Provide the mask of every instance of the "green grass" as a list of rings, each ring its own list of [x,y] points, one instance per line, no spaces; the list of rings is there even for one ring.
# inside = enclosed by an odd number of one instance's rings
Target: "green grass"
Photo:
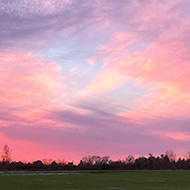
[[[36,172],[6,172],[0,173],[0,190],[159,190],[190,190],[190,171],[74,171],[68,172],[62,171],[64,172],[39,172],[36,176]]]

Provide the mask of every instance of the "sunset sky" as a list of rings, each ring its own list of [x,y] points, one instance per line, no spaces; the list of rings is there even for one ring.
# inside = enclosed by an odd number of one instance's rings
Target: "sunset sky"
[[[148,156],[148,153],[159,155],[171,149],[179,156],[185,156],[190,149],[190,0],[184,0],[37,0],[0,0],[0,150],[7,143],[12,150],[12,160],[31,161],[44,158],[78,160],[87,155],[98,155],[103,156],[108,155],[113,159],[124,158],[130,154],[137,156]]]

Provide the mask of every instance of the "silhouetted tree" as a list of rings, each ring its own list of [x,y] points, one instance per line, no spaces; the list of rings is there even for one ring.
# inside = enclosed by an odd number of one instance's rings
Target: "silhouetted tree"
[[[148,160],[149,164],[149,168],[152,169],[154,168],[154,161],[155,157],[150,153],[149,152],[149,156]]]
[[[82,160],[84,164],[95,165],[101,164],[103,162],[108,162],[109,157],[105,157],[101,158],[100,156],[92,155],[94,156],[88,155],[90,156],[86,156],[82,158]]]
[[[108,157],[110,156],[105,156],[101,158],[101,163],[104,164],[108,164],[110,158]]]
[[[128,155],[126,158],[126,162],[129,164],[133,164],[135,161],[135,159],[133,155]]]
[[[58,159],[57,162],[58,165],[66,165],[66,163],[65,159]]]
[[[180,158],[176,161],[176,156],[172,150],[166,151],[165,155],[163,154],[159,157],[154,157],[150,152],[148,157],[139,157],[136,159],[131,155],[127,156],[124,160],[113,161],[109,160],[109,156],[103,156],[103,157],[95,155],[91,155],[83,157],[79,164],[76,166],[73,162],[69,162],[66,164],[65,160],[57,160],[57,162],[51,160],[43,159],[43,163],[40,159],[32,163],[15,162],[15,161],[11,162],[11,151],[7,144],[2,148],[2,162],[0,162],[0,170],[56,170],[106,170],[110,169],[114,170],[139,169],[147,170],[145,169],[165,169],[163,170],[172,169],[172,170],[179,169],[183,169],[185,170],[190,169],[190,152],[188,152],[188,156],[184,158]]]
[[[167,154],[168,159],[169,157],[170,162],[175,162],[176,160],[176,154],[171,150],[167,150],[165,154],[166,156]]]
[[[93,165],[91,164],[93,164],[93,160],[91,155],[87,156],[85,156],[82,158],[82,162],[85,164]]]
[[[187,154],[186,159],[190,160],[190,152],[188,150]]]
[[[8,146],[7,144],[5,145],[4,146],[2,150],[2,154],[1,155],[3,164],[4,163],[10,163],[11,161],[11,150]]]
[[[50,165],[51,164],[53,160],[52,159],[48,159],[44,158],[45,159],[42,159],[43,164],[46,165]]]

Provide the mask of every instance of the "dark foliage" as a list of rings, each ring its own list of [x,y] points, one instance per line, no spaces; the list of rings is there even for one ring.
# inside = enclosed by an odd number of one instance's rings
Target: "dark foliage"
[[[149,157],[140,157],[136,159],[131,155],[127,156],[125,160],[115,161],[110,160],[108,156],[100,157],[102,156],[91,155],[83,157],[78,165],[74,165],[72,161],[66,164],[64,160],[60,161],[57,163],[54,161],[47,163],[47,160],[44,161],[38,160],[32,163],[15,162],[15,161],[11,162],[11,151],[7,144],[5,145],[2,151],[2,160],[0,163],[0,170],[27,170],[36,171],[41,170],[45,171],[60,170],[190,170],[190,159],[189,155],[186,159],[179,158],[177,161],[175,154],[170,150],[160,156],[156,157],[149,153]]]
[[[43,162],[39,160],[36,161],[32,163],[12,162],[11,163],[7,162],[0,162],[0,170],[27,170],[31,171],[36,170],[34,171],[45,170],[49,171],[56,170],[134,170],[185,170],[189,170],[190,168],[190,159],[183,159],[179,158],[177,161],[173,160],[170,160],[167,155],[155,158],[154,156],[150,155],[148,158],[144,157],[140,157],[136,159],[132,162],[128,162],[127,160],[121,161],[114,161],[108,160],[100,162],[102,159],[99,155],[97,160],[95,161],[88,160],[82,159],[78,165],[75,165],[71,162],[67,164],[63,163],[56,163],[54,160],[52,163],[48,164],[43,164]],[[91,156],[89,157],[96,158],[98,157],[97,156]]]

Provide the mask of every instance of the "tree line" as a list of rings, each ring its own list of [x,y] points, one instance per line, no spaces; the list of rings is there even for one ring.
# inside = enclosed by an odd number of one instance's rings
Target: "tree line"
[[[63,160],[55,161],[45,159],[43,160],[38,160],[31,163],[16,162],[11,160],[11,149],[6,144],[3,148],[1,153],[0,170],[44,170],[50,171],[53,170],[170,170],[182,170],[180,169],[186,170],[190,170],[190,152],[186,158],[180,158],[176,159],[176,155],[171,150],[166,152],[166,153],[156,157],[149,153],[148,157],[140,157],[136,158],[132,155],[127,156],[125,159],[121,160],[114,161],[110,160],[109,156],[103,156],[103,157],[95,155],[84,156],[78,165],[74,165],[74,163],[70,162],[66,163],[64,159]]]

